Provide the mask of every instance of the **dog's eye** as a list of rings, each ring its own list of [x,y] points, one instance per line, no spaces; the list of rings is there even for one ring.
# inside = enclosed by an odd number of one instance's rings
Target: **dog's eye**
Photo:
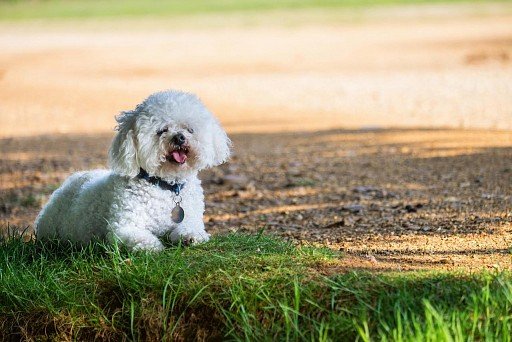
[[[158,131],[157,130],[157,135],[159,136],[166,132],[168,132],[168,128],[164,128],[162,129]]]
[[[194,129],[190,128],[188,128],[187,131],[192,134],[194,133]]]

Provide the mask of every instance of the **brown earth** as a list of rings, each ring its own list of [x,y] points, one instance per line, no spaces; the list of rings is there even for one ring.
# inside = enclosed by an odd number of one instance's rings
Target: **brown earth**
[[[512,268],[512,259],[512,15],[509,6],[506,10],[472,13],[451,9],[451,15],[405,15],[366,17],[357,22],[335,19],[287,24],[273,22],[262,25],[225,24],[191,29],[156,21],[63,23],[1,23],[0,47],[0,222],[30,229],[37,212],[53,190],[73,171],[105,166],[106,153],[112,134],[114,113],[134,106],[141,98],[158,89],[176,87],[197,92],[220,118],[234,140],[235,154],[230,164],[202,174],[207,195],[206,227],[214,234],[231,231],[270,232],[298,241],[317,243],[345,251],[341,268],[383,270]]]
[[[347,256],[342,262],[348,268],[364,268],[384,270],[477,268],[488,267],[512,268],[512,133],[503,131],[410,129],[353,131],[340,129],[315,132],[232,134],[236,153],[231,162],[224,166],[201,174],[207,195],[206,221],[208,230],[214,234],[231,231],[254,232],[261,230],[302,241],[310,241],[345,251]],[[74,170],[104,167],[110,134],[93,135],[58,135],[23,138],[4,138],[0,143],[4,157],[0,164],[1,193],[0,198],[0,220],[22,227],[30,226],[41,205],[46,201],[49,194]]]

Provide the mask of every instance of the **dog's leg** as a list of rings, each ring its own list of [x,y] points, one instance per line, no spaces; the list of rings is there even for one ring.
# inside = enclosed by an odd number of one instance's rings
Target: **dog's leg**
[[[163,250],[164,246],[160,240],[153,234],[150,231],[136,228],[134,227],[122,227],[114,230],[113,234],[113,238],[119,241],[128,247],[133,250],[138,250],[159,251]]]

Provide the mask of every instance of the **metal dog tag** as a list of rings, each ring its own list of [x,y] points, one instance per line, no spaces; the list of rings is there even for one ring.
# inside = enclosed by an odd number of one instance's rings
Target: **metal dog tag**
[[[174,223],[180,223],[183,221],[185,214],[183,209],[178,203],[173,209],[171,213],[171,217]]]

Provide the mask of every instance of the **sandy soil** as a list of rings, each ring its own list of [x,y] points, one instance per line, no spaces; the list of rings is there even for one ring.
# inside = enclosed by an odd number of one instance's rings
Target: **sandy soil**
[[[225,125],[234,141],[235,155],[230,164],[201,174],[207,195],[206,225],[212,233],[265,230],[304,243],[318,243],[345,251],[345,259],[329,273],[356,268],[379,270],[512,268],[512,15],[506,11],[483,15],[438,16],[395,20],[332,21],[322,24],[315,21],[304,25],[220,26],[187,29],[156,23],[126,23],[117,26],[89,23],[82,28],[75,23],[19,25],[2,23],[0,42],[0,222],[28,228],[51,192],[73,171],[105,166],[106,153],[112,134],[114,113],[131,107],[153,90],[174,87],[197,91]],[[429,129],[444,126],[457,129]]]
[[[317,243],[345,251],[346,255],[342,262],[345,268],[361,268],[382,270],[435,269],[479,269],[483,267],[512,268],[512,131],[410,130],[329,130],[314,132],[272,133],[231,133],[236,153],[230,163],[201,175],[207,195],[206,221],[208,230],[214,234],[231,231],[256,232],[262,230],[299,241]],[[46,201],[50,193],[74,170],[104,167],[106,151],[111,139],[111,134],[91,135],[59,135],[1,139],[0,143],[4,157],[0,163],[0,220],[23,227],[30,226],[41,205]]]
[[[0,34],[0,136],[21,136],[51,133],[87,133],[108,132],[113,128],[112,116],[123,109],[129,109],[150,93],[158,89],[178,88],[197,92],[220,118],[231,132],[329,129],[333,127],[456,127],[512,129],[512,11],[503,10],[485,15],[460,15],[460,6],[415,21],[416,15],[386,13],[379,17],[355,22],[330,20],[325,24],[314,22],[303,25],[281,25],[275,22],[260,26],[223,26],[187,28],[169,26],[162,22],[122,22],[105,24],[66,22],[59,24],[2,24]]]

